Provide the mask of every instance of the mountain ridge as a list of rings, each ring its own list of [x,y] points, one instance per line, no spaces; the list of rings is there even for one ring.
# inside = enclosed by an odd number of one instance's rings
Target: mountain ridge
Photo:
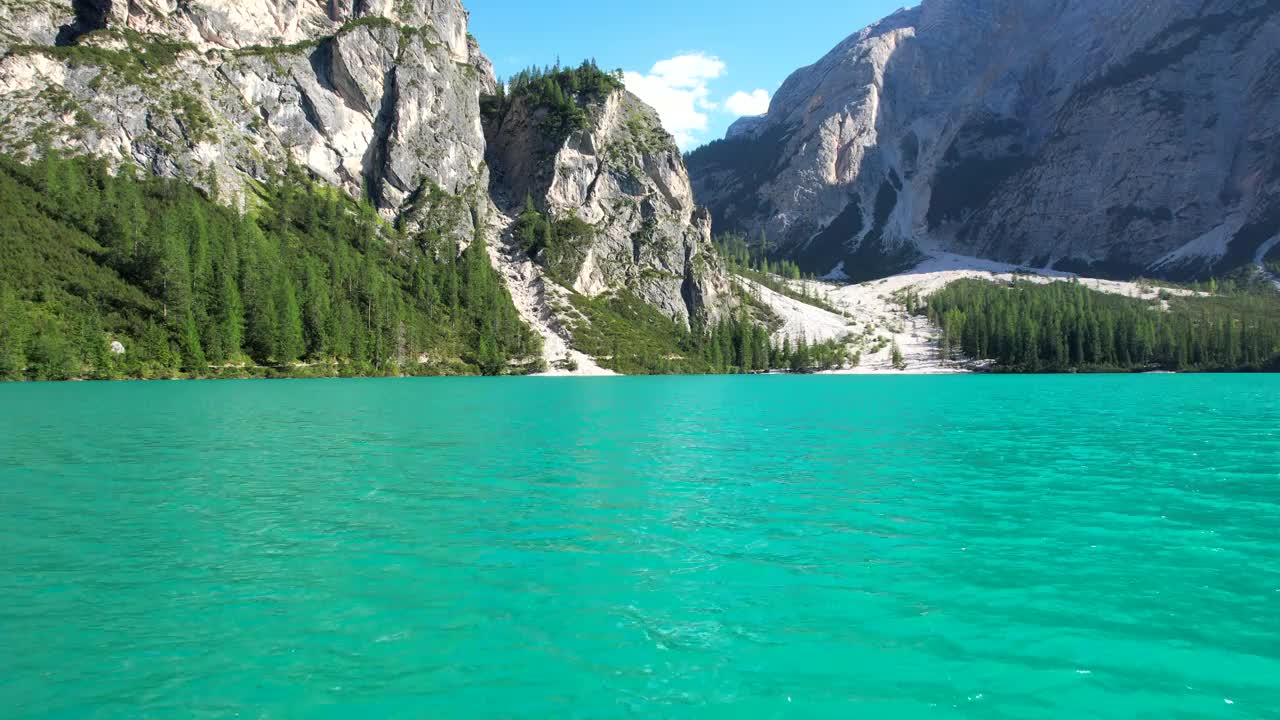
[[[768,115],[735,122],[727,139],[683,157],[655,112],[594,62],[529,70],[499,83],[457,0],[388,2],[23,0],[0,7],[0,178],[11,191],[0,233],[0,375],[8,378],[378,374],[576,374],[843,370],[947,372],[985,366],[987,350],[1023,370],[1252,369],[1274,368],[1273,296],[1256,292],[1257,272],[1191,293],[1137,281],[1063,291],[1019,286],[1018,274],[1033,266],[1046,281],[1069,281],[1073,273],[1196,277],[1245,265],[1274,271],[1280,244],[1275,113],[1280,52],[1262,42],[1277,26],[1280,0],[1178,0],[1139,9],[1114,0],[925,0],[851,36],[779,88]],[[929,312],[927,295],[965,278],[1012,285],[1044,316],[1007,323],[1018,307],[980,291],[951,293],[945,317]],[[799,279],[802,270],[861,281],[910,270],[888,282],[834,287]],[[1081,305],[1078,313],[1046,310],[1064,296]],[[1120,307],[1093,290],[1130,295]]]
[[[862,279],[900,271],[933,252],[953,252],[1030,266],[1125,276],[1201,277],[1243,265],[1280,225],[1280,89],[1276,82],[1280,51],[1268,38],[1280,37],[1280,1],[1174,1],[1138,6],[1113,0],[1071,4],[1050,0],[924,0],[850,36],[817,62],[792,74],[776,92],[768,115],[739,122],[724,139],[688,154],[697,200],[711,208],[717,226],[766,236],[778,255],[798,258],[807,270]]]

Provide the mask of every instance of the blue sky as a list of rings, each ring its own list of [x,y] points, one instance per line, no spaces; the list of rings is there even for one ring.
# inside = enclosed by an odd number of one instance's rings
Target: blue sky
[[[762,0],[647,0],[641,3],[612,0],[563,0],[548,2],[505,0],[462,0],[471,13],[471,30],[494,63],[500,78],[533,64],[574,63],[593,56],[602,68],[627,70],[628,87],[658,109],[666,126],[686,150],[722,136],[730,123],[740,115],[763,113],[768,98],[793,70],[816,61],[844,38],[914,0],[792,0],[786,3]]]

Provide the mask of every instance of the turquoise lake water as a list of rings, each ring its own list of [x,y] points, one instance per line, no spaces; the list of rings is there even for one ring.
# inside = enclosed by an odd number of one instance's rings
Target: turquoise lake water
[[[1082,376],[1078,377],[815,377],[178,382],[0,385],[0,717],[6,718],[1054,718],[1280,718],[1280,378],[1272,376]]]

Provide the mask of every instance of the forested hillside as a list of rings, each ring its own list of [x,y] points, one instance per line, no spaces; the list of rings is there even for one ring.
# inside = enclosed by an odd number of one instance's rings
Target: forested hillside
[[[1028,372],[1162,370],[1187,371],[1280,370],[1280,294],[1260,284],[1215,286],[1213,295],[1188,297],[1165,294],[1156,302],[1097,292],[1076,283],[995,283],[979,280],[959,280],[929,298],[922,309],[942,330],[942,349],[946,355],[994,361],[997,370]]]
[[[256,190],[247,213],[237,213],[186,183],[136,175],[127,166],[115,177],[99,161],[50,155],[30,167],[0,156],[0,379],[341,374],[501,374],[535,369],[539,341],[519,319],[479,237],[463,249],[436,228],[409,232],[385,224],[373,210],[337,191],[312,184],[300,171],[289,169]]]

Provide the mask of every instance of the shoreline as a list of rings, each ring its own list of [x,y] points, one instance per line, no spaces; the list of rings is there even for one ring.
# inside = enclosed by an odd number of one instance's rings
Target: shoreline
[[[248,376],[228,377],[113,378],[109,379],[76,378],[61,380],[18,380],[0,381],[0,387],[40,384],[105,383],[216,382],[252,381],[260,382],[355,380],[435,380],[448,379],[467,380],[520,379],[573,379],[684,378],[808,377],[819,378],[923,377],[1032,376],[1040,377],[1057,376],[1123,376],[1280,375],[1280,370],[1173,371],[1157,370],[1118,371],[1113,370],[1052,372],[1036,372],[955,370],[945,371],[921,369],[896,371],[846,369],[801,373],[775,371],[745,374],[732,373],[714,374],[589,375],[555,374],[548,373],[520,375],[376,375],[341,377],[335,376],[257,377]]]
[[[876,280],[844,285],[818,281],[781,279],[792,291],[822,301],[814,304],[776,291],[746,276],[736,275],[732,279],[776,314],[780,321],[771,334],[771,341],[842,341],[857,366],[797,373],[784,369],[752,374],[844,376],[928,376],[990,374],[1047,375],[1070,374],[1280,374],[1280,367],[1175,371],[1161,368],[1106,369],[1070,369],[1028,372],[994,367],[993,361],[980,362],[943,360],[939,352],[939,330],[925,318],[907,308],[908,297],[926,297],[960,279],[975,279],[997,282],[1031,281],[1036,283],[1077,282],[1094,291],[1149,301],[1161,301],[1168,308],[1167,296],[1206,297],[1207,293],[1162,285],[1157,281],[1113,281],[1018,267],[941,252],[904,272]],[[563,291],[546,282],[532,262],[515,263],[491,246],[491,264],[505,272],[507,284],[525,321],[544,339],[541,357],[531,362],[506,366],[512,372],[488,377],[621,377],[628,376],[601,365],[600,361],[574,348],[562,325],[536,311],[546,305],[546,294]],[[331,360],[273,366],[239,363],[211,366],[207,375],[134,376],[4,380],[0,382],[73,382],[175,380],[250,380],[487,377],[463,361],[433,361],[422,354],[416,367],[409,363],[410,372],[367,373],[342,373],[349,365]],[[670,373],[674,375],[709,375],[704,373]]]

